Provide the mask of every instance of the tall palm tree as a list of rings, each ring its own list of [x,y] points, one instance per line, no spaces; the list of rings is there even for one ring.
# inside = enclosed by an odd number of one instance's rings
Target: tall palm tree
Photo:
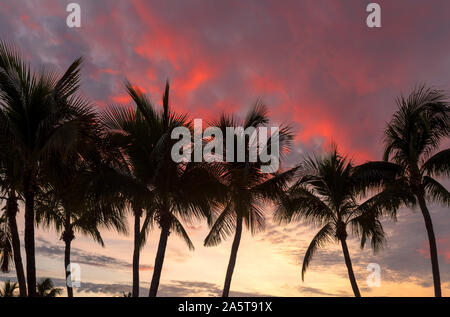
[[[8,272],[13,251],[12,252],[11,234],[8,226],[8,222],[4,213],[0,217],[0,268],[1,272]]]
[[[178,114],[172,111],[169,105],[169,85],[167,82],[163,98],[163,110],[157,113],[157,127],[154,131],[159,134],[158,142],[152,154],[151,161],[155,168],[152,184],[155,194],[155,220],[161,230],[151,283],[149,291],[149,297],[156,297],[158,289],[169,235],[173,232],[182,237],[190,249],[195,249],[181,221],[188,222],[204,219],[210,220],[211,212],[216,207],[216,202],[222,199],[223,187],[219,181],[213,164],[208,164],[204,162],[176,162],[172,160],[171,153],[172,148],[177,141],[170,138],[174,128],[183,126],[192,127],[185,115]],[[147,120],[150,120],[150,112],[139,104],[137,105]]]
[[[340,155],[335,148],[324,157],[307,158],[302,164],[302,175],[280,201],[279,207],[274,215],[276,220],[287,223],[302,219],[321,228],[311,242],[305,254],[302,269],[302,280],[316,250],[324,247],[332,242],[337,242],[341,245],[351,285],[355,296],[361,297],[353,269],[350,255],[347,244],[348,233],[346,228],[351,227],[352,232],[361,238],[361,247],[364,247],[366,240],[370,237],[373,250],[377,251],[382,245],[384,241],[384,231],[378,218],[384,209],[391,211],[400,204],[400,197],[393,191],[386,190],[358,205],[358,197],[363,194],[371,185],[375,185],[376,177],[369,181],[366,177],[362,177],[358,168],[353,168],[352,164],[347,158]]]
[[[157,117],[147,97],[133,87],[130,82],[126,82],[125,87],[137,108],[118,106],[109,107],[102,114],[102,121],[108,130],[108,139],[121,149],[122,159],[118,167],[114,182],[110,182],[117,192],[122,193],[128,204],[134,219],[134,244],[132,266],[133,283],[132,288],[132,297],[139,297],[139,269],[140,253],[146,241],[147,234],[153,223],[154,208],[152,180],[154,176],[155,164],[151,162],[152,155],[161,135],[157,130],[158,126]],[[140,109],[146,109],[149,116],[145,117]],[[145,211],[144,223],[140,223]]]
[[[21,170],[16,158],[12,152],[8,149],[9,145],[0,141],[0,191],[3,195],[2,200],[7,200],[4,208],[11,239],[12,250],[16,273],[19,285],[20,295],[22,297],[27,296],[26,283],[22,260],[20,246],[20,241],[16,217],[18,210],[19,191],[21,187],[20,180]]]
[[[226,198],[221,210],[211,227],[210,231],[204,242],[205,246],[216,246],[225,238],[234,233],[234,237],[222,295],[228,298],[244,223],[253,235],[264,228],[264,211],[261,207],[265,203],[277,198],[283,193],[290,178],[295,174],[295,168],[282,173],[274,172],[265,174],[261,169],[263,163],[259,160],[252,162],[249,158],[254,139],[238,133],[235,135],[234,150],[234,162],[229,160],[221,165],[220,177],[226,188]],[[242,127],[243,129],[265,127],[268,123],[267,108],[259,102],[248,112],[246,118],[241,122],[237,117],[224,115],[216,122],[212,122],[212,126],[218,127],[225,136],[228,128],[235,128]],[[262,144],[270,153],[272,141],[278,142],[282,154],[288,150],[291,144],[292,134],[289,127],[280,127],[278,138],[274,135],[269,137],[266,144]],[[238,152],[237,144],[241,141],[244,145],[245,162],[239,162],[237,158]],[[224,139],[223,150],[227,153],[227,143]],[[233,150],[228,147],[228,151]]]
[[[151,165],[142,171],[133,171],[138,178],[144,180],[143,184],[147,185],[152,191],[151,195],[154,213],[151,219],[160,227],[161,231],[149,293],[149,297],[156,297],[161,276],[167,243],[171,231],[182,237],[190,249],[194,247],[181,221],[189,222],[210,217],[211,210],[215,205],[215,201],[220,195],[222,187],[210,165],[204,163],[186,162],[176,162],[171,159],[171,148],[177,141],[171,139],[171,133],[175,127],[191,126],[185,115],[174,113],[169,106],[169,86],[167,82],[163,98],[163,111],[157,111],[145,95],[128,85],[128,90],[134,101],[141,116],[140,120],[145,120],[146,129],[153,134],[151,140],[156,141],[150,145],[146,140],[134,140],[138,142],[143,141],[144,143],[137,146],[142,153],[135,157],[143,161],[133,167],[141,166],[142,163]],[[122,124],[116,120],[116,114],[111,112],[106,117],[106,125],[113,130],[123,130]],[[127,136],[130,131],[125,131]],[[130,160],[134,159],[130,154]]]
[[[63,289],[59,288],[55,288],[54,285],[53,281],[49,278],[44,278],[46,279],[42,279],[37,283],[37,287],[36,296],[39,297],[56,297],[56,296],[61,294]]]
[[[212,197],[218,196],[220,184],[206,164],[187,164],[173,162],[170,156],[172,146],[174,142],[170,137],[172,130],[177,127],[190,125],[185,115],[176,114],[169,108],[169,84],[167,83],[163,98],[163,108],[162,112],[157,111],[148,98],[127,81],[126,88],[137,108],[112,107],[103,113],[103,122],[109,130],[109,137],[123,149],[124,157],[126,163],[121,172],[122,182],[121,190],[129,202],[134,216],[133,286],[133,297],[139,296],[139,254],[145,242],[148,230],[154,222],[161,228],[161,235],[155,260],[155,265],[149,294],[152,298],[157,295],[168,238],[171,230],[182,237],[189,247],[193,250],[193,245],[180,220],[189,221],[209,216],[212,203]],[[139,221],[145,209],[146,216],[142,226]]]
[[[18,210],[18,197],[14,185],[16,181],[7,176],[10,170],[3,170],[1,182],[2,184],[1,190],[6,194],[6,204],[4,208],[5,214],[4,223],[7,225],[3,228],[5,233],[4,238],[9,237],[10,245],[12,249],[11,251],[15,266],[16,273],[19,284],[20,296],[24,298],[27,294],[25,276],[22,261],[20,246],[20,241],[16,217]],[[1,266],[3,270],[7,270],[7,262],[2,262],[6,267]]]
[[[10,140],[6,140],[0,139],[0,189],[3,195],[2,199],[6,200],[5,209],[5,213],[9,229],[11,240],[12,250],[16,273],[19,285],[20,294],[21,298],[27,295],[25,275],[22,260],[19,235],[16,218],[18,211],[18,203],[19,198],[18,192],[21,187],[21,169],[16,156],[11,150]],[[2,96],[0,90],[0,106],[2,106]]]
[[[79,102],[76,93],[79,87],[79,82],[81,58],[73,62],[62,76],[57,76],[54,72],[44,71],[34,74],[29,65],[23,61],[21,57],[13,47],[0,41],[0,143],[10,145],[9,149],[17,159],[22,169],[21,185],[25,202],[25,245],[26,255],[28,296],[36,296],[35,244],[34,239],[35,197],[40,183],[40,179],[44,171],[41,167],[45,161],[55,153],[69,153],[80,131],[80,123],[85,115],[85,110]]]
[[[435,297],[442,297],[436,240],[431,216],[427,206],[427,200],[450,206],[450,193],[436,178],[450,176],[450,149],[445,149],[435,153],[439,149],[442,140],[449,137],[450,131],[450,108],[446,96],[440,91],[422,86],[418,86],[407,98],[403,96],[397,100],[398,109],[391,120],[387,125],[384,138],[385,148],[383,157],[384,161],[367,163],[362,170],[369,175],[381,175],[387,171],[394,172],[396,176],[395,185],[398,191],[403,191],[404,195],[412,197],[406,205],[410,207],[419,206],[424,220],[429,242]]]
[[[18,287],[17,283],[12,283],[12,282],[8,280],[9,281],[5,281],[2,289],[0,289],[0,297],[14,297],[17,289]]]
[[[109,157],[104,155],[105,151],[102,138],[98,138],[103,131],[95,128],[97,124],[94,120],[87,126],[85,131],[92,129],[91,134],[86,134],[86,140],[78,152],[64,158],[58,157],[50,163],[51,167],[47,167],[47,173],[48,184],[41,186],[37,196],[36,211],[36,222],[45,226],[54,226],[57,232],[61,234],[61,239],[65,244],[65,263],[66,280],[70,274],[69,270],[71,249],[71,244],[75,237],[75,233],[91,236],[94,240],[104,246],[100,232],[100,228],[113,229],[126,234],[126,226],[123,211],[124,205],[122,196],[118,195],[107,185],[112,168],[109,161]],[[68,297],[73,297],[73,289],[68,283],[67,288]]]

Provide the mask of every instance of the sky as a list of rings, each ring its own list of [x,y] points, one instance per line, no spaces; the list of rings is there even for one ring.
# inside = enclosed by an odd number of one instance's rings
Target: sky
[[[286,0],[282,1],[250,0],[124,1],[78,0],[81,10],[81,28],[68,28],[66,6],[73,1],[43,0],[0,0],[0,38],[14,44],[37,71],[43,66],[61,72],[78,56],[86,58],[82,74],[82,91],[100,110],[113,104],[126,106],[130,101],[122,87],[126,78],[150,96],[156,107],[160,107],[164,83],[169,79],[171,86],[171,106],[177,111],[190,113],[191,118],[215,119],[223,112],[243,115],[259,98],[268,106],[272,124],[290,123],[296,132],[294,146],[285,163],[285,168],[299,162],[305,154],[322,153],[333,141],[357,163],[381,158],[383,129],[396,108],[395,99],[423,83],[450,92],[450,19],[450,1],[424,0],[375,1],[381,5],[381,28],[367,28],[365,7],[372,1],[358,0]],[[317,230],[302,223],[279,226],[271,220],[271,206],[265,206],[267,221],[265,232],[252,237],[248,232],[244,233],[232,282],[231,296],[352,296],[342,253],[338,246],[332,246],[316,254],[303,283],[300,274],[304,251]],[[374,256],[370,250],[360,250],[357,239],[350,239],[349,247],[362,296],[430,296],[434,295],[425,228],[420,212],[402,209],[397,222],[383,221],[389,242],[384,250]],[[176,236],[170,236],[159,292],[160,296],[217,296],[221,292],[232,241],[210,248],[203,247],[203,240],[209,231],[205,223],[195,223],[186,226],[196,248],[192,253]],[[88,238],[78,235],[73,243],[72,259],[81,265],[81,287],[75,291],[75,296],[118,296],[121,292],[130,290],[131,279],[132,237],[103,230],[106,247],[102,248]],[[38,229],[36,242],[38,277],[52,277],[60,287],[64,285],[63,244],[55,231]],[[430,208],[436,231],[444,297],[450,295],[450,221],[448,208],[432,205]],[[141,256],[141,295],[147,295],[159,234],[155,229],[150,235]],[[381,270],[381,287],[369,287],[366,282],[368,263],[379,263]],[[23,211],[19,216],[19,229],[23,231]],[[3,281],[14,276],[12,272],[0,277]]]

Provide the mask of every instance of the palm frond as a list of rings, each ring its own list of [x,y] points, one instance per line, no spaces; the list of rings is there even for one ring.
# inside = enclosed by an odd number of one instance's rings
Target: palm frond
[[[193,244],[183,226],[179,220],[176,217],[172,216],[171,227],[171,228],[176,234],[182,238],[187,245],[190,250],[194,250],[195,249]]]
[[[429,198],[433,201],[437,203],[442,204],[445,206],[450,207],[450,194],[448,190],[441,184],[437,181],[430,177],[426,176],[424,178],[424,186]]]
[[[148,235],[149,232],[152,227],[154,220],[154,215],[155,211],[153,210],[146,210],[145,218],[141,227],[140,236],[139,246],[141,251],[143,249],[146,243]]]
[[[401,165],[408,166],[411,164],[417,164],[423,159],[428,158],[431,153],[439,147],[441,139],[449,135],[450,131],[450,109],[447,97],[442,91],[421,85],[416,87],[408,97],[401,96],[397,101],[398,109],[395,113],[392,120],[386,125],[384,142],[385,142],[384,160],[391,160]]]
[[[315,252],[320,248],[324,247],[328,243],[334,241],[334,228],[331,223],[327,223],[315,236],[310,243],[306,252],[304,258],[302,266],[302,281],[304,281],[304,276]]]
[[[351,219],[349,222],[352,228],[353,234],[360,237],[360,245],[361,249],[363,249],[367,240],[367,239],[371,239],[371,246],[374,253],[377,253],[384,245],[386,241],[384,231],[381,223],[378,219],[378,214],[375,210],[371,210]]]
[[[336,217],[330,208],[321,198],[317,196],[311,191],[304,186],[298,186],[291,188],[287,195],[280,200],[274,218],[281,223],[288,223],[294,221],[303,219],[314,224],[319,225],[332,221],[337,218]]]
[[[232,211],[232,207],[231,203],[227,203],[225,207],[215,221],[210,230],[210,231],[204,241],[204,246],[215,246],[221,243],[221,241],[232,235],[235,229],[236,220],[233,212]]]
[[[280,173],[275,173],[274,176],[262,183],[258,184],[251,189],[254,194],[263,199],[266,199],[271,201],[275,201],[281,199],[287,189],[288,184],[295,176],[300,166],[296,166],[284,172]]]
[[[409,189],[410,188],[403,183],[392,183],[382,189],[384,190],[379,192],[359,205],[359,206],[355,208],[352,214],[358,216],[368,213],[373,214],[375,218],[385,215],[389,216],[394,220],[396,220],[397,210],[402,205],[411,206],[415,204],[415,197]]]
[[[364,191],[369,188],[379,187],[386,183],[393,182],[402,172],[402,167],[399,165],[394,163],[383,161],[372,161],[353,167],[352,177],[354,178],[356,189]]]
[[[435,154],[431,157],[422,165],[421,169],[422,173],[426,173],[429,176],[450,176],[450,149],[445,149]]]
[[[244,129],[248,128],[249,127],[255,127],[255,128],[268,123],[268,113],[267,106],[262,103],[260,99],[258,99],[254,105],[247,114],[247,115],[244,122]]]

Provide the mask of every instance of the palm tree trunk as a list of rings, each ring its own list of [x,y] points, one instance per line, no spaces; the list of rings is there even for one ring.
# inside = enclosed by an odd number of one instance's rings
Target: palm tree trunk
[[[25,209],[25,240],[26,262],[27,267],[26,270],[27,274],[28,296],[31,297],[36,297],[36,277],[35,254],[34,211],[35,187],[34,181],[32,178],[32,171],[26,171],[24,179],[24,187]]]
[[[135,220],[134,225],[134,244],[133,261],[132,266],[133,274],[133,278],[132,297],[139,297],[139,271],[140,249],[140,220],[141,214],[138,210],[134,210],[134,216]]]
[[[165,254],[169,233],[170,232],[169,227],[170,223],[166,224],[163,224],[161,231],[159,243],[157,253],[155,260],[154,270],[150,288],[149,293],[149,297],[156,297],[159,285]]]
[[[361,296],[356,280],[353,270],[351,260],[346,241],[345,239],[341,239],[341,242],[344,255],[345,263],[347,267],[349,277],[350,281],[355,297],[361,297]]]
[[[418,194],[417,196],[422,213],[425,223],[429,241],[430,255],[432,267],[433,278],[435,294],[435,297],[442,297],[441,288],[440,277],[437,248],[435,236],[432,222],[431,217],[424,198],[424,194]]]
[[[228,297],[230,289],[232,277],[234,270],[236,262],[238,249],[239,248],[242,232],[242,217],[238,217],[237,220],[235,236],[233,242],[230,257],[228,266],[223,290],[222,297]]]
[[[66,282],[67,290],[67,296],[69,297],[73,297],[73,288],[69,286],[68,279],[72,277],[70,277],[71,272],[68,269],[71,262],[70,258],[71,250],[71,240],[69,239],[68,238],[66,242],[65,240],[65,259],[64,257],[65,269]]]
[[[16,272],[19,285],[19,291],[20,297],[27,297],[26,281],[22,260],[20,246],[20,241],[17,224],[16,217],[18,210],[17,199],[14,189],[9,194],[7,205],[7,213],[9,228],[11,233],[13,252],[15,267]]]
[[[71,252],[71,243],[75,237],[74,234],[71,223],[71,212],[69,208],[65,208],[66,213],[65,217],[64,226],[64,231],[62,235],[62,239],[65,243],[65,255],[64,259],[65,271],[67,291],[67,296],[71,298],[73,295],[73,290],[71,278],[71,268],[70,266],[71,262],[70,258]]]

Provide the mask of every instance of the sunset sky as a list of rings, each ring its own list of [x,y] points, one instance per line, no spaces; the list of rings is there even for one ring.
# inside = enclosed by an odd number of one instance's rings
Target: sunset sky
[[[76,57],[83,56],[85,60],[82,76],[82,92],[101,109],[112,104],[127,105],[130,101],[123,89],[125,77],[148,94],[159,108],[165,80],[171,83],[171,106],[178,111],[189,113],[191,118],[214,119],[222,112],[244,114],[259,97],[268,107],[273,124],[291,123],[296,131],[295,144],[283,168],[299,162],[306,153],[321,153],[333,141],[357,163],[381,158],[383,129],[395,110],[395,99],[403,93],[407,94],[421,82],[450,92],[450,1],[414,0],[378,1],[382,9],[382,28],[366,27],[366,5],[372,1],[356,0],[225,0],[148,1],[130,0],[108,1],[0,0],[0,38],[14,44],[35,69],[45,66],[62,72]],[[230,295],[315,296],[352,296],[341,248],[336,245],[316,253],[305,280],[301,282],[301,265],[306,248],[317,230],[301,223],[279,226],[271,221],[271,206],[266,206],[267,218],[266,231],[253,237],[245,231],[239,251]],[[425,226],[420,211],[402,210],[397,223],[384,221],[389,243],[379,254],[373,255],[370,249],[360,250],[357,239],[349,241],[350,253],[363,296],[430,296],[434,295]],[[221,293],[232,240],[215,247],[202,247],[208,229],[205,223],[192,223],[186,226],[196,249],[191,252],[178,237],[170,236],[158,296],[216,296]],[[72,245],[72,261],[81,264],[81,288],[74,291],[76,296],[115,296],[131,288],[132,237],[103,231],[106,248],[101,247],[88,238],[78,235]],[[55,232],[38,229],[36,241],[38,277],[52,277],[61,287],[64,282],[64,244]],[[443,294],[450,297],[450,220],[448,207],[430,206],[437,237]],[[147,295],[159,234],[155,229],[150,235],[141,256],[141,295]],[[66,7],[72,1],[81,5],[81,28],[68,28]],[[368,263],[378,263],[381,267],[381,287],[371,289],[366,283]],[[0,275],[0,281],[16,275],[12,272]],[[19,216],[19,229],[23,231],[23,209]]]

